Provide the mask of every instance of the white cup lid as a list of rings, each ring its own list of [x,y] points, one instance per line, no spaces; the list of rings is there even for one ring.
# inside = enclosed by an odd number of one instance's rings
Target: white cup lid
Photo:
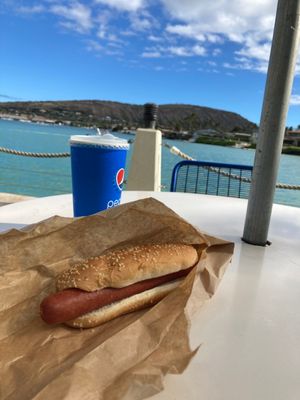
[[[122,139],[115,136],[109,133],[102,135],[72,135],[70,138],[70,144],[82,144],[99,146],[104,147],[112,147],[117,148],[128,149],[129,145],[126,139]]]

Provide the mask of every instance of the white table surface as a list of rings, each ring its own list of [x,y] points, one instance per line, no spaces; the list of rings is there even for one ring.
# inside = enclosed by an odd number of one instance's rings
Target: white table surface
[[[216,294],[201,311],[193,317],[191,332],[192,349],[202,343],[200,350],[182,375],[168,375],[165,380],[165,390],[151,398],[158,400],[300,400],[300,208],[274,205],[268,240],[273,244],[268,247],[254,246],[241,242],[247,203],[245,200],[211,196],[178,193],[124,192],[122,201],[126,202],[151,196],[163,202],[195,226],[208,233],[235,242],[235,250],[232,263],[226,272]],[[0,231],[40,221],[53,215],[72,216],[72,199],[70,194],[45,198],[40,198],[0,207]]]

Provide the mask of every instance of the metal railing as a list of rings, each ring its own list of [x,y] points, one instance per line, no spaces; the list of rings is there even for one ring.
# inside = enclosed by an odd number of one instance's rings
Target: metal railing
[[[248,165],[232,164],[198,161],[192,161],[182,161],[176,164],[173,170],[170,189],[171,192],[184,192],[206,194],[230,197],[248,198],[251,184],[251,179],[253,167]]]

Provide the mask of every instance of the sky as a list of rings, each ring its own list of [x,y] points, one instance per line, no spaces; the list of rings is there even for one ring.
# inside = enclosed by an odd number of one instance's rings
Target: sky
[[[137,104],[152,102],[159,104],[185,103],[209,107],[237,113],[259,125],[276,10],[277,0],[54,0],[0,0],[0,101],[81,100],[109,100]],[[298,57],[288,116],[286,125],[297,127],[300,123],[300,58]]]

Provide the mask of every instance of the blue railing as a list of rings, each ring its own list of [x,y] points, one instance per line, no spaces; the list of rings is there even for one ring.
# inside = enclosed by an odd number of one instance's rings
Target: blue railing
[[[203,161],[181,161],[175,165],[172,174],[170,192],[184,192],[206,194],[230,197],[248,198],[251,182],[253,166],[248,165],[232,164]]]

